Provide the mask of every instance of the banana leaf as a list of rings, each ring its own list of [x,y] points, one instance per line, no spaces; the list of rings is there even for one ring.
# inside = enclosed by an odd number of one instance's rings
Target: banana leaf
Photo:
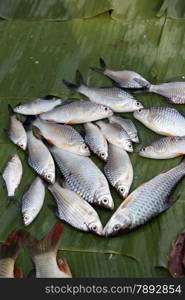
[[[9,122],[8,103],[13,107],[19,103],[23,103],[33,98],[50,95],[76,100],[85,97],[69,90],[62,85],[62,80],[75,81],[75,69],[79,69],[90,86],[112,86],[111,81],[104,77],[89,70],[90,66],[98,66],[99,57],[103,57],[110,68],[119,69],[130,69],[140,73],[153,83],[166,81],[175,76],[183,75],[184,66],[184,35],[185,25],[184,20],[173,20],[164,15],[157,17],[148,13],[149,8],[156,13],[160,3],[146,7],[146,2],[141,5],[134,1],[135,7],[128,6],[126,13],[126,1],[124,1],[124,20],[121,19],[122,13],[120,8],[119,18],[113,14],[102,12],[114,6],[114,1],[110,1],[111,5],[104,10],[99,3],[96,7],[96,12],[91,12],[91,16],[96,15],[102,11],[100,15],[82,20],[77,18],[78,12],[75,8],[75,19],[64,22],[48,22],[43,20],[58,15],[48,9],[49,1],[45,15],[34,15],[30,8],[25,8],[24,15],[17,14],[19,20],[13,21],[1,20],[0,25],[1,42],[0,55],[1,59],[0,70],[0,172],[2,172],[9,158],[15,153],[19,154],[23,163],[24,175],[21,184],[16,193],[17,200],[21,199],[26,188],[36,176],[34,172],[27,164],[27,155],[9,141],[7,130]],[[173,240],[185,226],[184,218],[185,212],[185,198],[184,181],[181,181],[173,196],[180,195],[179,199],[170,209],[141,227],[129,233],[113,238],[98,237],[88,233],[83,233],[78,231],[66,224],[59,255],[67,258],[73,273],[75,277],[165,277],[169,276],[167,269],[167,256]],[[20,212],[16,200],[8,205],[7,193],[1,184],[0,189],[1,198],[0,205],[0,241],[4,241],[9,233],[16,228],[23,228],[39,239],[47,234],[58,220],[48,205],[55,203],[50,193],[47,191],[44,206],[39,215],[30,226],[24,228]],[[158,161],[139,157],[136,151],[141,147],[160,137],[133,118],[133,114],[119,114],[131,118],[138,127],[141,143],[135,147],[135,152],[130,155],[134,170],[134,180],[131,191],[146,181],[163,171],[171,168],[179,163],[180,158]],[[134,96],[141,101],[145,107],[155,105],[176,107],[180,111],[185,112],[184,106],[171,105],[162,97],[155,95],[138,95]],[[33,266],[27,252],[23,251],[17,261],[17,267],[22,268],[26,276],[32,276]],[[112,213],[101,209],[97,209],[103,224],[107,222]],[[111,187],[111,192],[117,208],[122,200]],[[15,18],[16,14],[9,10],[9,14],[5,14],[0,8],[0,15],[4,15],[9,18]],[[92,159],[103,171],[103,163],[92,154]],[[2,0],[4,11],[8,11],[8,6]],[[141,14],[143,4],[143,13],[142,18],[137,18],[136,13]],[[32,17],[38,17],[38,20],[31,20]],[[76,128],[82,131],[82,125]]]
[[[164,0],[164,1],[158,13],[157,12],[157,16],[160,16],[164,14],[165,12],[168,17],[177,18],[184,18],[185,16],[185,2],[182,0]]]

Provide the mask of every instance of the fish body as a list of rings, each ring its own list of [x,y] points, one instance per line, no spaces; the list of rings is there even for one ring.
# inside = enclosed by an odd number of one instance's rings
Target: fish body
[[[23,196],[22,200],[22,204],[21,213],[22,211],[24,225],[26,226],[30,225],[39,213],[42,207],[44,202],[45,192],[45,187],[42,180],[40,177],[36,177],[36,178],[30,186],[29,188]]]
[[[134,97],[130,94],[117,87],[100,88],[96,88],[88,87],[88,86],[84,84],[83,79],[78,70],[77,72],[77,85],[72,84],[67,82],[68,81],[62,81],[66,84],[65,85],[76,90],[80,93],[86,96],[94,103],[108,106],[112,111],[117,112],[132,112],[144,107],[141,103],[134,99]]]
[[[126,151],[114,145],[110,144],[109,143],[108,154],[108,159],[104,169],[106,176],[113,187],[115,187],[119,194],[124,198],[128,195],[133,179],[133,169],[129,156]]]
[[[85,141],[86,143],[94,153],[104,161],[106,161],[108,156],[108,147],[107,142],[99,127],[92,123],[86,123],[84,124],[85,132]]]
[[[15,153],[7,164],[3,172],[2,176],[7,188],[8,196],[9,197],[13,197],[15,194],[15,192],[19,185],[21,181],[22,177],[23,170],[21,161],[18,155],[16,154]]]
[[[137,89],[146,87],[150,85],[150,83],[143,77],[139,74],[133,71],[129,70],[124,70],[118,71],[110,69],[108,69],[103,59],[101,57],[100,60],[100,69],[96,68],[90,68],[93,70],[100,73],[105,75],[115,82],[121,87],[124,88],[130,88]]]
[[[54,161],[48,149],[41,140],[38,139],[34,136],[32,131],[31,130],[27,132],[28,142],[28,155],[29,153],[28,161],[29,165],[41,176],[48,182],[53,184],[55,181],[55,166]]]
[[[176,104],[185,104],[185,82],[167,82],[169,83],[164,83],[156,85],[150,85],[148,91],[151,92],[161,95],[167,98],[169,102]]]
[[[98,215],[92,206],[79,195],[73,191],[62,187],[56,182],[54,185],[50,185],[48,188],[53,195],[57,203],[58,210],[57,215],[60,219],[65,221],[72,226],[80,230],[87,232],[89,231],[99,235],[101,235],[103,228],[100,220]]]
[[[61,269],[57,263],[57,259],[56,258],[58,250],[60,246],[63,230],[64,224],[62,223],[58,223],[48,235],[41,240],[40,241],[35,239],[31,237],[29,237],[27,244],[27,248],[35,266],[36,272],[36,278],[68,278],[72,277],[70,272],[65,272],[66,267],[69,271],[70,270],[65,260],[65,269],[63,265],[63,270],[61,270]]]
[[[124,118],[115,116],[111,116],[110,118],[109,116],[109,121],[110,123],[114,123],[118,124],[126,131],[130,138],[132,142],[139,143],[139,139],[137,129],[133,122],[129,119]]]
[[[107,180],[103,174],[97,166],[87,157],[76,155],[70,152],[67,152],[62,149],[53,146],[50,150],[64,177],[69,188],[77,193],[87,201],[93,204],[109,209],[113,209],[114,205],[113,200],[110,193],[109,186]]]
[[[52,122],[62,123],[69,124],[79,124],[94,121],[101,119],[106,118],[114,114],[113,113],[107,106],[106,106],[93,103],[89,101],[77,101],[57,107],[50,112],[43,114],[39,117],[43,120],[46,120]]]
[[[166,136],[185,136],[185,117],[180,112],[173,108],[167,107],[153,107],[146,109],[142,109],[136,112],[134,112],[134,117],[144,124],[147,127],[153,131],[159,134]]]
[[[185,159],[179,165],[164,173],[162,173],[135,189],[118,208],[105,226],[103,232],[107,236],[117,235],[120,232],[129,231],[136,227],[144,224],[150,220],[170,207],[177,199],[170,199],[170,194],[176,185],[185,175]]]
[[[133,149],[132,144],[130,140],[130,138],[125,130],[118,124],[114,124],[106,123],[102,121],[95,122],[100,128],[102,132],[102,133],[108,141],[108,142],[117,146],[127,151],[132,152],[133,152]]]
[[[25,115],[38,115],[47,112],[51,110],[57,106],[60,105],[65,101],[61,99],[53,99],[49,100],[41,98],[40,98],[29,101],[27,103],[16,106],[13,110],[14,110],[14,112]]]
[[[43,121],[38,118],[33,123],[33,125],[37,127],[40,131],[42,135],[47,141],[60,148],[62,148],[67,151],[69,151],[75,153],[79,155],[88,156],[90,156],[90,152],[81,135],[75,129],[70,126],[67,125],[55,124],[44,121]]]
[[[156,159],[167,159],[172,158],[183,155],[185,154],[185,137],[181,136],[183,137],[165,137],[153,142],[152,144],[143,148],[139,151],[139,155],[143,157],[146,157]]]
[[[24,128],[22,123],[16,118],[16,115],[12,115],[10,118],[9,136],[11,141],[18,146],[23,150],[26,150],[27,144],[27,137],[26,132]]]

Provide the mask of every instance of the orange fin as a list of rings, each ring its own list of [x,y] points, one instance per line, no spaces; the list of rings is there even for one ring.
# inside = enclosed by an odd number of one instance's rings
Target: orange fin
[[[24,276],[22,270],[18,269],[17,268],[14,272],[14,277],[17,278],[24,278]]]
[[[69,266],[66,259],[63,257],[61,257],[58,261],[58,265],[60,270],[65,273],[69,276],[72,277],[72,274]]]
[[[53,140],[51,139],[46,139],[49,143],[53,144]]]
[[[71,125],[76,123],[75,120],[71,120],[65,123],[67,125]]]
[[[180,156],[185,155],[185,153],[176,153],[177,156]]]

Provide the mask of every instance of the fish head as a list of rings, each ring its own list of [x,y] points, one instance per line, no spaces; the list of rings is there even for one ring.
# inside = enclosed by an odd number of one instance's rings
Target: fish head
[[[137,134],[138,133],[134,133],[130,134],[130,136],[131,140],[135,143],[139,143],[139,138]]]
[[[129,152],[133,152],[133,148],[132,143],[130,140],[126,139],[126,141],[124,138],[123,143],[123,149]]]
[[[108,118],[108,117],[113,115],[113,111],[107,106],[101,105],[99,105],[100,115],[104,117],[104,118]]]
[[[147,119],[149,115],[149,109],[145,109],[143,108],[142,110],[142,108],[138,110],[133,113],[134,117],[138,120],[142,122],[147,121]]]
[[[155,150],[153,146],[151,144],[150,146],[142,147],[144,148],[140,149],[139,154],[140,156],[145,157],[151,157],[152,155],[152,158],[155,154]]]
[[[107,237],[111,236],[115,236],[119,233],[128,231],[130,227],[132,222],[131,218],[128,213],[128,211],[127,209],[123,209],[119,210],[119,208],[113,215],[105,226],[103,230],[103,235],[105,235]]]
[[[88,147],[85,143],[81,143],[79,144],[78,145],[77,150],[77,154],[84,156],[90,156],[90,151]]]
[[[106,209],[113,210],[114,208],[114,204],[111,194],[104,191],[99,190],[95,193],[94,198],[94,203],[101,207],[105,208]]]
[[[17,144],[22,150],[26,150],[27,144],[27,138],[28,137],[24,136],[22,137],[21,137],[17,143]]]
[[[48,183],[53,184],[55,183],[55,170],[52,170],[54,169],[49,167],[43,171],[42,176]]]
[[[19,105],[17,106],[12,110],[16,113],[23,114],[26,112],[26,108],[25,105]]]
[[[106,162],[108,157],[108,153],[109,152],[105,151],[101,150],[103,151],[97,151],[97,153],[96,153],[102,160]]]
[[[143,105],[138,101],[134,99],[133,98],[131,102],[130,100],[127,104],[127,107],[128,111],[137,111],[141,109],[143,109]]]
[[[128,186],[122,182],[121,183],[120,181],[116,183],[115,187],[119,193],[121,197],[125,199],[127,196],[129,192],[129,186]]]
[[[102,235],[103,227],[101,223],[101,222],[97,216],[97,218],[93,217],[95,218],[90,218],[90,220],[88,220],[87,226],[89,231],[93,233],[98,235]]]
[[[26,226],[30,225],[34,218],[36,214],[35,209],[29,209],[31,210],[26,210],[22,212],[23,218],[23,222],[25,226]]]

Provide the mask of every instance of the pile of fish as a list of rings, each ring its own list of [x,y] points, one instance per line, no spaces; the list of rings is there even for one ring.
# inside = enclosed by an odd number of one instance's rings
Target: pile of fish
[[[43,205],[45,196],[45,187],[49,190],[56,202],[56,212],[57,217],[79,230],[94,233],[101,236],[111,236],[116,235],[120,232],[125,232],[144,224],[173,205],[177,199],[170,198],[171,191],[185,175],[185,159],[175,168],[158,175],[129,193],[133,180],[134,172],[129,153],[134,151],[133,143],[139,143],[139,136],[135,124],[129,119],[121,117],[115,113],[132,112],[133,116],[151,130],[164,137],[143,148],[139,152],[140,156],[156,159],[168,159],[185,154],[185,116],[176,109],[168,107],[154,107],[146,108],[130,94],[131,89],[143,92],[150,92],[159,94],[167,98],[172,103],[185,104],[185,82],[170,82],[157,85],[153,85],[140,75],[132,71],[117,71],[108,69],[104,61],[100,58],[100,68],[91,68],[95,71],[105,75],[115,82],[116,87],[93,88],[86,85],[80,72],[76,71],[76,84],[71,83],[65,80],[62,81],[66,86],[86,96],[89,100],[67,101],[60,99],[49,99],[40,98],[9,109],[10,117],[9,137],[11,141],[27,153],[28,157],[28,163],[38,175],[24,194],[21,203],[21,211],[25,227],[30,225],[38,215]],[[14,197],[21,180],[23,173],[22,163],[18,155],[14,154],[6,166],[2,175],[7,187],[8,197]],[[110,185],[116,189],[123,201],[107,223],[104,228],[94,206],[110,210],[114,210],[114,203],[110,190]],[[90,158],[92,152],[104,162],[104,171],[100,170]],[[82,123],[86,134],[80,134],[72,125]],[[56,170],[57,166],[61,173],[61,178],[56,178]],[[20,121],[19,115],[24,115],[26,119],[24,123]],[[129,92],[122,89],[129,89]]]

